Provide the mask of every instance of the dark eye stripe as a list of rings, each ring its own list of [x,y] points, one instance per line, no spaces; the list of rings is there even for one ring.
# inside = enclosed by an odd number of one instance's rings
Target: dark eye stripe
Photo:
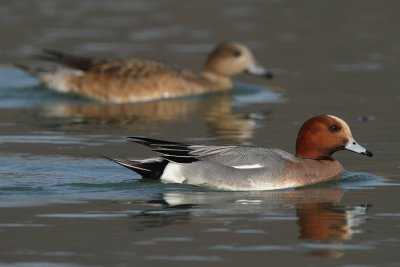
[[[241,51],[235,50],[234,49],[233,54],[236,58],[237,57],[241,56],[242,52],[241,54]]]
[[[334,133],[340,131],[341,129],[342,128],[336,125],[330,125],[329,128],[330,131]]]

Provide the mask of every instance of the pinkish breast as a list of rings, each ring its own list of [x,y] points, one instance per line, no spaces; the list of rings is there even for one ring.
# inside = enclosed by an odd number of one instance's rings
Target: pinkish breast
[[[342,174],[344,170],[342,165],[338,161],[330,160],[321,160],[301,159],[297,162],[286,160],[285,165],[286,171],[284,176],[287,183],[292,184],[295,186],[304,186],[322,182],[336,179]]]

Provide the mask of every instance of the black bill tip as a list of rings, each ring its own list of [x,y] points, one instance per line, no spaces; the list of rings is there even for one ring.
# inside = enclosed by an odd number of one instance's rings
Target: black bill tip
[[[267,79],[271,79],[275,76],[271,73],[273,72],[268,72],[263,76]]]
[[[373,153],[371,151],[367,150],[366,151],[362,153],[360,153],[369,157],[373,157]]]

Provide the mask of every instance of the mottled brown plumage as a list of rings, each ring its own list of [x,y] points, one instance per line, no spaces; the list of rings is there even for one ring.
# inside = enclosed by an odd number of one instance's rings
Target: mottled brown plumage
[[[271,78],[272,74],[262,67],[257,65],[250,50],[244,45],[234,42],[225,42],[220,44],[211,52],[206,61],[203,71],[199,74],[169,66],[156,61],[136,59],[94,59],[66,54],[50,50],[45,50],[43,55],[36,56],[37,58],[57,63],[60,67],[54,71],[38,71],[24,66],[23,69],[36,76],[48,87],[59,92],[73,93],[106,102],[122,103],[127,102],[142,102],[160,99],[216,92],[231,89],[233,85],[230,77],[245,72],[256,75]]]

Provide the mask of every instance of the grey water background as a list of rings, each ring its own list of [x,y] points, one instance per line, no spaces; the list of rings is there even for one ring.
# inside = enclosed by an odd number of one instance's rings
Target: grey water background
[[[245,1],[233,0],[211,1],[99,1],[51,0],[23,1],[0,1],[0,266],[199,266],[242,266],[246,264],[284,266],[400,266],[398,252],[400,243],[399,174],[399,63],[400,44],[398,12],[400,5],[397,1],[293,1]],[[268,192],[217,192],[189,186],[140,181],[139,176],[103,159],[102,155],[121,157],[144,157],[152,155],[147,149],[126,141],[123,137],[136,134],[166,139],[214,144],[239,143],[281,148],[293,152],[297,130],[307,118],[320,113],[335,114],[348,122],[357,141],[375,153],[372,159],[348,152],[337,152],[334,157],[342,162],[347,171],[339,181],[300,189]],[[13,67],[13,63],[36,64],[29,56],[45,48],[97,57],[135,57],[155,59],[199,71],[206,55],[221,40],[238,40],[250,46],[258,61],[275,72],[275,80],[267,81],[243,75],[236,78],[236,89],[229,93],[137,104],[103,104],[73,96],[60,95],[47,90],[26,74]]]

